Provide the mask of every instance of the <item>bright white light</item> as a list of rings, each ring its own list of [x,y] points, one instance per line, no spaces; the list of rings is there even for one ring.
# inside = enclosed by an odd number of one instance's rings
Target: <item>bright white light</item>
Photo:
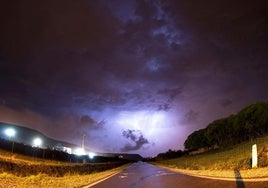
[[[16,133],[14,129],[12,128],[8,128],[4,131],[5,133],[8,137],[12,137],[15,136]]]
[[[122,112],[120,113],[116,123],[122,126],[122,128],[128,127],[128,129],[139,130],[147,134],[147,136],[157,135],[159,130],[164,126],[169,123],[166,118],[164,112],[157,112],[143,111],[139,111],[137,112]]]
[[[90,151],[88,155],[90,159],[92,159],[97,155],[95,153],[91,152]]]
[[[63,151],[69,153],[67,154],[72,154],[72,149],[68,147],[63,147]]]
[[[85,150],[82,148],[78,148],[74,150],[74,154],[77,155],[85,155]]]
[[[33,141],[33,146],[38,147],[40,147],[42,144],[42,140],[39,138],[35,138]]]

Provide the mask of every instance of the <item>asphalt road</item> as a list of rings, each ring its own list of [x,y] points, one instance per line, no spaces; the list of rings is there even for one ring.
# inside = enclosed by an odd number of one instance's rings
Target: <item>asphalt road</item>
[[[89,186],[95,188],[215,188],[268,188],[268,182],[259,181],[255,182],[248,182],[235,180],[231,181],[223,180],[219,180],[204,178],[195,177],[186,175],[179,173],[174,172],[164,169],[158,167],[147,163],[139,162],[135,163],[128,168],[117,174],[109,178],[94,185]]]

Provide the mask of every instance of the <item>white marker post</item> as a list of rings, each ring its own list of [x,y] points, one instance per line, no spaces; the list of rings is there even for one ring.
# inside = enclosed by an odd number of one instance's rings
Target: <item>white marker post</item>
[[[252,146],[252,168],[257,168],[258,159],[257,150],[257,145],[255,144],[253,145]]]

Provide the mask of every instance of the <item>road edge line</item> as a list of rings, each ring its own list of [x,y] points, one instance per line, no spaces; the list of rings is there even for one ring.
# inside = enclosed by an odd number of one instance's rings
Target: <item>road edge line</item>
[[[118,174],[124,170],[120,170],[119,172],[116,172],[102,179],[88,185],[80,187],[83,188],[88,188],[97,184],[110,178]]]
[[[126,164],[125,167],[124,167],[118,171],[113,173],[110,175],[102,179],[95,182],[91,183],[87,185],[82,186],[79,188],[88,188],[97,184],[110,178],[120,173],[124,170],[130,166],[131,166],[132,162],[131,164]]]

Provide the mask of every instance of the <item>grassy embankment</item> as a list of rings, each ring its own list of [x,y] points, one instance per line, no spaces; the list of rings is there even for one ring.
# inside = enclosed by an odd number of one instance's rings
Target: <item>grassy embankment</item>
[[[184,156],[179,158],[166,160],[157,161],[156,164],[157,164],[170,168],[179,170],[183,172],[204,175],[218,176],[225,177],[234,177],[234,169],[240,170],[245,178],[264,177],[268,177],[268,172],[267,167],[265,168],[251,169],[251,165],[252,145],[257,143],[258,155],[262,152],[264,146],[268,146],[268,136],[260,138],[253,141],[242,143],[238,145],[224,149],[219,149],[200,154],[194,155]],[[259,158],[259,167],[267,166],[267,155],[266,158]]]
[[[2,150],[0,150],[0,160],[1,164],[0,169],[0,188],[9,187],[19,187],[23,188],[40,187],[38,188],[47,187],[79,187],[93,183],[111,175],[119,171],[128,165],[124,165],[116,168],[112,168],[111,164],[107,164],[109,170],[101,170],[106,169],[106,165],[99,165],[93,165],[89,168],[90,172],[84,173],[88,169],[87,165],[76,164],[64,162],[55,161],[51,160],[45,160],[37,158],[15,154]],[[36,173],[36,171],[41,170],[49,173]],[[6,171],[6,168],[11,168],[14,172]]]

